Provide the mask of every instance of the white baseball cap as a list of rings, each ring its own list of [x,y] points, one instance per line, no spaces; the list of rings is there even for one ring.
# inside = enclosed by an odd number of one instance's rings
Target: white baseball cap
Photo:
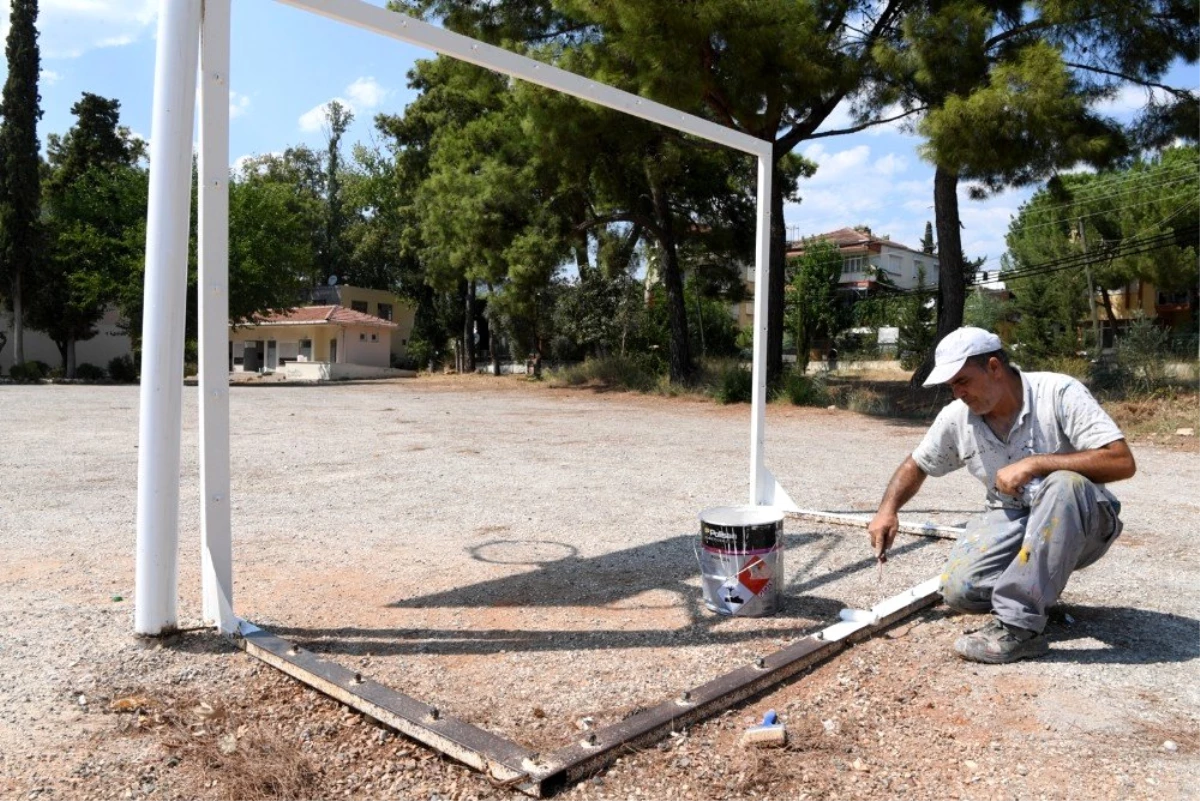
[[[944,383],[952,379],[959,372],[970,357],[1002,350],[1002,343],[998,336],[981,328],[967,326],[959,328],[946,336],[938,345],[935,352],[935,367],[922,385],[926,387]]]

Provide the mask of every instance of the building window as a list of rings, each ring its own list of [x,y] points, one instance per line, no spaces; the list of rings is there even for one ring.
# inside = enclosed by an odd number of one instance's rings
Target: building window
[[[373,332],[370,336],[370,341],[375,342],[379,341],[378,340],[378,335],[374,333]]]
[[[382,319],[389,321],[393,320],[393,306],[389,303],[377,303],[378,312],[377,316]]]
[[[844,258],[842,270],[843,274],[862,272],[864,265],[864,257],[859,254],[854,256],[849,256]]]
[[[299,351],[298,356],[301,361],[312,361],[312,339],[301,339],[299,342]]]
[[[366,301],[351,301],[350,308],[354,311],[360,312],[365,314],[368,313],[368,305]]]
[[[360,333],[360,341],[366,341],[366,334],[364,333]]]

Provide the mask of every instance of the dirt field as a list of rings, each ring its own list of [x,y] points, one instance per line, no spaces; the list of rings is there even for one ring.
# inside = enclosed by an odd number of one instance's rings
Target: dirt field
[[[600,727],[708,680],[832,621],[842,606],[868,606],[937,573],[948,542],[904,537],[880,582],[862,530],[789,519],[786,524],[786,603],[768,619],[720,619],[703,609],[693,548],[700,509],[745,501],[748,470],[748,407],[527,385],[519,379],[424,378],[323,387],[235,387],[232,393],[235,604],[239,615],[398,690],[538,750],[557,748],[578,738],[586,717]],[[933,608],[754,700],[619,762],[562,795],[569,798],[1164,798],[1193,798],[1200,783],[1200,556],[1200,464],[1195,453],[1134,441],[1140,473],[1114,490],[1124,503],[1125,532],[1105,560],[1071,579],[1048,658],[989,668],[961,662],[949,647],[976,619]],[[202,629],[147,643],[132,637],[138,388],[0,385],[0,798],[521,798],[295,683]],[[801,507],[843,511],[871,511],[893,468],[918,440],[922,427],[840,411],[770,407],[767,462]],[[196,389],[186,391],[180,538],[180,623],[189,629],[200,623]],[[983,490],[965,473],[927,482],[907,518],[959,524],[981,506]],[[789,728],[787,748],[758,751],[739,748],[738,737],[770,707]]]

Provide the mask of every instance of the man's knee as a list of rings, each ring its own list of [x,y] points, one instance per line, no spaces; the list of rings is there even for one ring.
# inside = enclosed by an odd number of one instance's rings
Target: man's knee
[[[991,591],[976,586],[969,578],[953,574],[943,574],[941,581],[940,592],[946,605],[959,612],[974,613],[986,612],[991,610]]]
[[[1067,470],[1059,470],[1046,475],[1043,485],[1040,489],[1037,500],[1041,500],[1049,498],[1077,497],[1081,491],[1086,490],[1091,484],[1090,480],[1078,473]]]

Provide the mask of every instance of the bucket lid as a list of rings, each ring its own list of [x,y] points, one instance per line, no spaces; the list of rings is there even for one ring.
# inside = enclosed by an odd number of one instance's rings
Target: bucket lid
[[[698,516],[701,521],[710,525],[730,527],[745,526],[768,525],[777,523],[783,520],[785,516],[783,512],[773,507],[743,505],[737,506],[711,507],[702,511]]]

